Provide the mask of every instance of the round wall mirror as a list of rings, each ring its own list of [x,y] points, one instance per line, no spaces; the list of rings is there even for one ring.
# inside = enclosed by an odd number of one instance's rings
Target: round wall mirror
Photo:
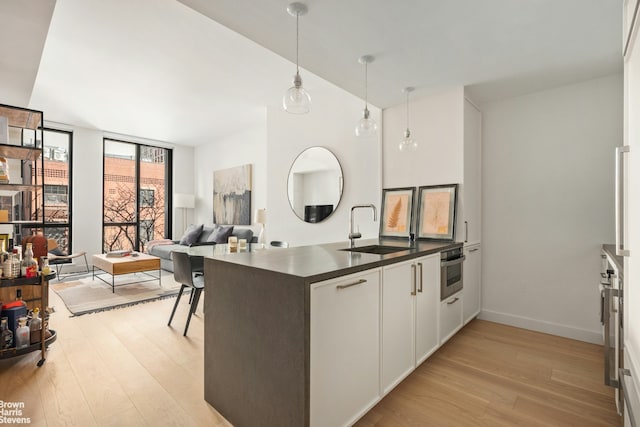
[[[306,222],[313,223],[318,223],[329,217],[336,209],[341,199],[343,187],[343,178],[342,169],[338,160],[332,152],[322,147],[311,147],[299,154],[291,166],[288,178],[288,197],[291,208],[299,218]]]

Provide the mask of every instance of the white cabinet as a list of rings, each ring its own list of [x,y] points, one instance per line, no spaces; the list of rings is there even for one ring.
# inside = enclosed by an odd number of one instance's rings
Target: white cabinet
[[[457,234],[457,240],[470,244],[475,244],[480,243],[481,237],[481,180],[482,176],[481,163],[481,113],[472,103],[465,99],[464,104],[464,143],[463,170],[464,176],[461,188],[461,200],[459,204],[462,212],[462,224],[458,223],[462,227]]]
[[[373,406],[380,398],[379,383],[380,361],[380,268],[365,272],[313,284],[310,289],[310,426],[339,426],[351,424]]]
[[[414,369],[414,359],[415,355],[414,342],[415,328],[414,311],[415,297],[414,293],[416,264],[411,261],[391,265],[383,268],[382,304],[382,390],[384,395],[394,387]]]
[[[440,255],[436,254],[410,261],[391,265],[383,268],[382,303],[382,391],[385,395],[438,347],[438,318],[440,267]]]
[[[415,357],[416,361],[415,366],[419,365],[438,348],[439,344],[438,337],[438,314],[440,290],[440,255],[438,255],[421,258],[417,260],[417,275],[418,281],[416,295]]]
[[[444,344],[447,340],[453,336],[463,325],[462,319],[463,293],[466,291],[462,290],[444,300],[440,304],[440,345]]]
[[[463,312],[463,319],[465,325],[480,313],[481,307],[481,294],[482,290],[481,283],[481,253],[480,244],[467,247],[463,250],[465,254],[463,283],[464,289]]]

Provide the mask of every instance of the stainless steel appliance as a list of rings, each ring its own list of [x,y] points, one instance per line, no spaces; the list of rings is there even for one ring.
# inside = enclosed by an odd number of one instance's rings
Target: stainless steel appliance
[[[463,262],[465,258],[462,247],[457,248],[441,252],[441,301],[459,291],[463,288]]]
[[[601,309],[601,321],[603,328],[604,352],[605,359],[604,370],[604,380],[605,384],[615,388],[615,397],[618,414],[622,415],[623,407],[623,397],[620,391],[621,383],[619,372],[624,366],[623,319],[623,257],[617,256],[614,245],[604,245],[601,256],[601,279],[600,283]]]

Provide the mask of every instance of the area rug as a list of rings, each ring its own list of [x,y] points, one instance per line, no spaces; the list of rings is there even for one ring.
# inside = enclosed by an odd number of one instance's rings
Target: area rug
[[[114,294],[110,284],[105,283],[97,278],[88,277],[73,281],[66,281],[50,283],[50,287],[59,295],[72,315],[76,316],[124,307],[171,297],[177,295],[181,285],[175,282],[171,273],[165,272],[162,276],[162,286],[158,286],[158,280],[146,281],[149,277],[142,274],[131,274],[116,276]],[[105,274],[106,279],[110,281],[110,276]]]

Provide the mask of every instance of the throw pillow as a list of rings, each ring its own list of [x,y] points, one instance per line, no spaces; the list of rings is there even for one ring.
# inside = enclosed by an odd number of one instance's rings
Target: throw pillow
[[[202,232],[203,224],[196,225],[190,224],[181,239],[179,243],[182,245],[191,245],[196,242],[197,242],[199,237]]]
[[[253,236],[253,232],[252,230],[248,228],[244,229],[240,228],[242,229],[235,229],[233,234],[235,237],[236,235],[239,240],[241,239],[245,239],[249,244],[252,240]]]
[[[211,226],[203,226],[203,229],[201,234],[198,239],[199,244],[200,243],[207,242],[209,237],[214,230],[215,229],[215,225]]]
[[[207,241],[209,242],[222,243],[227,243],[228,237],[232,234],[234,226],[226,226],[216,225],[214,230],[209,237]]]

